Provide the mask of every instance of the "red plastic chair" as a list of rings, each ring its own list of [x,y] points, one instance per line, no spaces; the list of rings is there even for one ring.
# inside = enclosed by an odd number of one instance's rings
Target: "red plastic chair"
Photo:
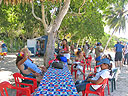
[[[22,88],[23,84],[25,86],[29,86],[25,88],[29,88],[32,94],[37,87],[37,80],[33,78],[24,77],[19,73],[14,73],[13,76],[15,80],[16,87],[18,87]],[[33,86],[32,84],[28,84],[20,82],[20,79],[26,80],[24,79],[29,80],[33,81]]]
[[[49,66],[50,66],[53,61],[60,61],[58,59],[55,59],[51,60],[48,62]]]
[[[91,66],[92,58],[90,54],[89,56],[86,60],[85,58],[86,62],[87,68],[87,71],[89,66],[90,66],[90,72],[91,70]]]
[[[74,66],[77,64],[72,64],[71,68],[71,72],[72,76],[74,71],[75,73],[75,78],[76,80],[77,70],[74,69]],[[83,67],[83,72],[85,75],[85,64]],[[83,78],[85,81],[85,76],[83,74]],[[80,62],[83,63],[85,62]]]
[[[56,54],[54,54],[55,60],[56,58]]]
[[[97,68],[101,66],[99,65],[98,65],[94,67],[94,73],[98,72],[97,71]],[[107,83],[108,91],[108,95],[110,95],[109,83],[108,81]]]
[[[86,89],[83,91],[82,92],[82,96],[85,96],[86,93],[86,96],[88,96],[88,94],[95,94],[100,96],[104,96],[104,90],[107,84],[108,80],[109,79],[105,79],[101,84],[98,85],[103,85],[95,91],[91,91],[90,88],[91,85],[97,85],[95,84],[90,83],[86,85]]]
[[[72,76],[74,71],[75,73],[75,78],[76,80],[77,70],[74,69],[74,66],[76,66],[76,64],[72,64],[71,68],[71,72]]]
[[[49,66],[51,65],[51,64],[54,60],[55,59],[51,60],[48,62]]]
[[[14,89],[18,90],[17,91],[17,92],[16,96],[20,96],[24,95],[27,96],[31,96],[31,94],[30,89],[26,88],[15,87],[13,86],[8,82],[4,81],[5,82],[0,83],[0,90],[1,96],[10,96],[7,94],[9,94],[7,90],[7,88]]]
[[[97,71],[97,68],[101,67],[99,66],[101,65],[98,65],[94,67],[94,73],[98,72]]]

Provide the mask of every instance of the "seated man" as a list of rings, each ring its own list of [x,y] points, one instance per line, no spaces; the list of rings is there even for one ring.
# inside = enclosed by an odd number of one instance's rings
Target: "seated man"
[[[40,81],[42,79],[43,75],[46,71],[46,69],[43,65],[43,67],[39,67],[32,62],[30,58],[29,59],[30,54],[27,48],[23,48],[25,49],[22,49],[20,53],[22,55],[18,56],[17,57],[16,64],[19,70],[21,70],[21,72],[27,75],[35,75],[37,77],[37,81]]]
[[[92,85],[90,88],[91,91],[95,91],[102,86],[97,84],[99,84],[102,83],[104,79],[109,78],[110,74],[110,71],[109,71],[111,68],[110,60],[106,58],[104,59],[102,59],[100,63],[101,63],[101,71],[97,73],[96,73],[95,77],[88,78],[80,83],[78,80],[76,83],[76,88],[78,92],[83,91],[86,89],[86,85],[89,83],[93,83],[97,85]]]

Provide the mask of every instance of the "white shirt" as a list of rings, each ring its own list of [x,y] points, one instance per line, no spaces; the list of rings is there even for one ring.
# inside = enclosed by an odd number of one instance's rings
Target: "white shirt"
[[[101,77],[104,79],[109,78],[110,74],[109,69],[104,69],[106,70],[101,70],[100,72],[96,73],[96,76],[91,79],[93,80],[97,80]],[[92,87],[96,90],[103,85],[92,85]]]
[[[128,52],[128,45],[125,45],[124,50],[125,50],[125,54],[127,54]]]

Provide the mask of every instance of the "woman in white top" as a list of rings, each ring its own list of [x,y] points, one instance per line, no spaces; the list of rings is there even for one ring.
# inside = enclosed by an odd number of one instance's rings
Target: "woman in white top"
[[[67,58],[67,62],[69,63],[70,57],[69,51],[69,47],[67,43],[67,40],[65,39],[63,39],[62,44],[62,48],[59,52],[61,53],[59,54],[65,55],[63,56]]]
[[[83,91],[86,89],[86,84],[91,83],[97,84],[95,85],[90,86],[90,90],[93,91],[95,91],[103,85],[97,85],[101,83],[102,83],[104,79],[109,78],[110,74],[110,71],[109,71],[111,68],[110,64],[110,60],[106,58],[104,58],[103,60],[102,58],[101,65],[101,71],[97,73],[96,73],[95,77],[89,78],[88,78],[80,83],[78,82],[76,82],[76,88],[78,92]]]
[[[82,73],[85,77],[84,71],[83,73],[83,69],[85,64],[85,59],[83,55],[82,51],[78,50],[77,55],[77,57],[75,59],[75,63],[77,64],[76,68],[73,69],[77,70],[77,73],[76,80],[80,77],[78,76]]]

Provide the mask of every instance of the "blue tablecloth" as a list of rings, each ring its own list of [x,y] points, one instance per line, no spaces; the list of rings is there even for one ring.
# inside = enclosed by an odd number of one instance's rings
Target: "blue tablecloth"
[[[74,81],[73,82],[72,76],[68,68],[67,64],[65,64],[63,69],[59,69],[49,68],[45,74],[38,88],[33,95],[36,96],[79,96],[75,86]]]

